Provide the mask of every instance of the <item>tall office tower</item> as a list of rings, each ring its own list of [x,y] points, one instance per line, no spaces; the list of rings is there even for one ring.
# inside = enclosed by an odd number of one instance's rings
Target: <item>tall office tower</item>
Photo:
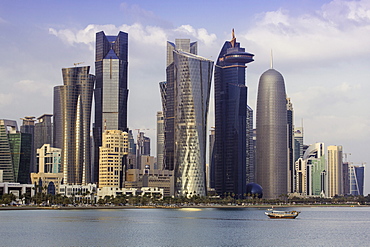
[[[137,157],[137,167],[138,169],[142,169],[145,167],[142,167],[141,162],[141,156],[145,155],[146,156],[150,156],[150,138],[145,136],[143,132],[139,132],[137,136],[137,146],[136,144],[137,149],[136,153]]]
[[[343,195],[349,195],[350,193],[350,176],[349,171],[350,173],[349,164],[348,162],[343,162],[342,171],[343,190]]]
[[[305,153],[303,157],[298,159],[295,163],[296,176],[295,191],[296,192],[304,196],[320,196],[324,197],[326,192],[326,182],[325,184],[326,176],[326,167],[325,150],[324,143],[316,143],[309,146]]]
[[[120,130],[105,130],[103,133],[103,145],[99,148],[100,152],[99,165],[99,188],[106,187],[111,187],[122,188],[124,180],[124,169],[126,155],[128,155],[128,133]]]
[[[294,162],[295,162],[299,159],[297,158],[302,158],[304,153],[304,150],[303,145],[304,147],[303,140],[303,127],[294,127],[294,132],[293,136],[294,142]]]
[[[197,42],[190,43],[190,39],[176,39],[175,44],[171,42],[167,41],[167,53],[166,82],[160,82],[160,87],[164,119],[165,144],[164,151],[164,163],[165,169],[170,170],[174,170],[175,164],[174,156],[175,154],[175,131],[174,133],[175,125],[175,86],[175,70],[176,70],[174,62],[174,50],[178,50],[183,51],[188,53],[197,54]]]
[[[30,179],[31,146],[32,142],[32,135],[28,133],[22,133],[18,131],[17,125],[16,121],[10,120],[0,120],[0,170],[3,170],[3,182],[16,182],[25,184],[29,183]]]
[[[36,149],[41,148],[44,144],[48,144],[53,145],[53,133],[52,114],[44,114],[36,119],[39,121],[35,124],[35,129],[34,144]]]
[[[287,141],[288,137],[287,128],[287,119],[286,96],[284,80],[283,76],[275,69],[271,68],[262,74],[259,81],[257,101],[256,130],[257,130],[256,137],[257,181],[255,181],[263,187],[263,197],[270,199],[274,199],[288,192],[288,166],[288,154],[287,150],[288,146]]]
[[[365,170],[364,166],[360,166],[351,164],[348,166],[349,176],[349,193],[352,195],[356,196],[363,195],[364,183],[364,174]]]
[[[343,193],[342,172],[342,165],[343,167],[342,157],[343,153],[342,152],[342,146],[338,146],[332,145],[333,146],[328,146],[327,151],[328,149],[327,166],[327,176],[328,182],[327,187],[328,185],[327,196],[329,197],[333,197],[336,195],[342,195]]]
[[[209,166],[207,178],[207,186],[208,190],[210,188],[214,189],[215,187],[215,170],[214,151],[215,133],[215,129],[214,127],[209,131],[211,132],[209,136]]]
[[[293,105],[289,97],[286,99],[287,117],[287,133],[288,153],[288,191],[289,193],[293,193],[295,188],[295,171],[294,150],[294,130]]]
[[[128,70],[128,33],[121,32],[116,36],[106,36],[102,30],[101,32],[96,33],[96,59],[95,63],[96,85],[94,92],[95,106],[95,121],[93,130],[95,151],[94,152],[94,162],[93,181],[97,183],[98,179],[99,169],[98,165],[99,161],[99,148],[102,144],[102,133],[106,130],[118,130],[127,131],[127,112],[128,90],[127,86]]]
[[[161,85],[161,90],[164,108],[165,128],[165,167],[170,170],[174,170],[175,176],[175,194],[181,196],[206,195],[205,165],[206,161],[206,136],[207,118],[209,103],[212,72],[214,62],[196,55],[196,43],[190,43],[190,39],[177,39],[175,43],[167,42],[167,78],[165,90]]]
[[[62,68],[64,86],[54,87],[54,121],[57,135],[55,136],[57,147],[62,149],[61,163],[64,176],[64,184],[85,184],[90,182],[91,151],[90,148],[90,132],[92,99],[95,77],[89,73],[90,66],[82,67]]]
[[[246,136],[246,142],[247,142],[246,146],[247,150],[246,157],[246,184],[250,183],[255,182],[255,143],[253,137],[254,137],[253,130],[254,132],[253,125],[253,111],[251,107],[247,105],[247,118],[246,127],[247,125],[246,131],[247,135]]]
[[[247,117],[247,88],[245,84],[246,77],[245,74],[246,64],[254,61],[253,54],[245,52],[245,48],[240,47],[240,43],[237,42],[233,30],[232,35],[232,40],[224,43],[217,60],[214,76],[215,90],[215,149],[214,153],[215,157],[215,188],[218,195],[234,194],[237,197],[243,197],[246,192],[246,175],[247,143]]]
[[[164,169],[164,118],[163,113],[162,111],[158,111],[157,114],[157,149],[156,147],[157,155],[157,169],[162,170]]]
[[[31,135],[31,151],[30,168],[30,172],[35,172],[36,170],[36,148],[34,144],[35,132],[35,117],[30,116],[26,116],[26,117],[20,119],[22,120],[22,124],[20,127],[21,134],[22,133],[27,133]]]

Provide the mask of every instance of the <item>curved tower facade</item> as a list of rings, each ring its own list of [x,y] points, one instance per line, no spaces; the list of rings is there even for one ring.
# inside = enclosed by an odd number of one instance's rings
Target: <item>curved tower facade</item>
[[[257,174],[257,183],[261,185],[263,189],[263,194],[265,198],[276,198],[283,194],[287,194],[288,190],[288,170],[287,117],[286,96],[284,80],[283,76],[277,71],[273,69],[269,69],[261,75],[259,82],[257,102],[256,127],[256,144]]]
[[[214,184],[217,194],[222,196],[227,194],[233,194],[237,197],[243,197],[246,192],[246,182],[247,174],[246,170],[247,164],[247,135],[250,125],[247,126],[247,87],[245,84],[246,64],[254,61],[253,54],[245,52],[245,48],[240,47],[240,43],[237,42],[233,31],[233,36],[231,41],[226,41],[220,52],[215,69],[215,127],[214,160],[214,165],[211,169],[211,177],[214,177]]]
[[[63,172],[63,184],[85,184],[90,182],[90,167],[91,163],[90,140],[90,136],[91,114],[93,91],[96,76],[89,74],[89,66],[82,67],[62,68],[64,86],[57,86],[54,91],[57,97],[54,100],[55,107],[58,111],[54,112],[55,120],[55,126],[59,128],[56,133],[59,133],[61,140],[56,140],[62,150],[61,164]]]

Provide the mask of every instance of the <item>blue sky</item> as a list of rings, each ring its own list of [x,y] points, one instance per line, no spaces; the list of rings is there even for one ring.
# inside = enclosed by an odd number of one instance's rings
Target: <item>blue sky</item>
[[[248,64],[247,84],[249,88],[249,104],[254,110],[259,77],[270,66],[270,51],[273,50],[274,68],[284,75],[287,93],[293,103],[296,126],[304,125],[305,143],[323,142],[327,145],[342,145],[345,153],[350,153],[348,161],[358,164],[370,161],[370,98],[368,94],[370,88],[370,0],[296,1],[160,1],[17,1],[3,0],[0,4],[0,91],[0,118],[17,119],[26,116],[39,116],[45,113],[52,113],[53,86],[62,84],[61,69],[79,62],[90,66],[94,74],[94,44],[95,33],[102,30],[109,35],[115,35],[121,30],[129,33],[129,128],[134,129],[145,129],[148,136],[155,140],[155,115],[161,108],[158,82],[165,80],[166,41],[178,38],[189,38],[193,41],[198,41],[198,54],[213,60],[217,57],[223,43],[231,38],[231,29],[235,29],[236,38],[247,51],[255,54],[255,62]],[[212,94],[209,125],[213,126],[213,98]],[[370,183],[368,183],[365,193],[370,193]]]

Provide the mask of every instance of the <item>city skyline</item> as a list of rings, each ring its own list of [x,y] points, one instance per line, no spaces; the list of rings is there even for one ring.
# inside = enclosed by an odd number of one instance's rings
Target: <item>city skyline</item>
[[[204,57],[214,60],[225,40],[229,40],[231,28],[235,28],[239,41],[249,50],[255,54],[255,61],[248,71],[249,105],[256,111],[256,103],[258,78],[269,65],[271,48],[274,54],[274,67],[284,75],[287,92],[294,106],[295,118],[295,126],[300,127],[302,118],[304,125],[305,145],[323,141],[326,145],[342,145],[344,153],[352,153],[347,156],[348,161],[357,164],[369,161],[369,110],[365,107],[370,104],[366,93],[369,89],[368,57],[370,53],[366,31],[370,24],[370,20],[365,11],[370,9],[370,1],[280,1],[255,4],[251,1],[243,2],[245,8],[227,10],[221,2],[210,4],[197,2],[198,8],[191,8],[195,3],[191,1],[183,6],[184,12],[176,15],[170,9],[180,8],[178,3],[171,3],[171,7],[162,8],[145,0],[138,5],[131,1],[122,2],[114,0],[107,8],[97,3],[86,7],[86,14],[71,11],[72,1],[51,4],[38,1],[32,3],[10,1],[5,3],[0,11],[0,29],[7,34],[0,41],[5,49],[1,51],[5,60],[1,62],[1,76],[0,111],[4,119],[18,119],[24,116],[39,116],[45,113],[52,113],[52,88],[61,83],[60,69],[81,62],[91,67],[94,75],[94,55],[95,33],[103,30],[108,35],[116,35],[120,30],[129,33],[129,77],[128,88],[130,88],[128,125],[129,129],[156,129],[156,112],[162,109],[157,82],[165,79],[165,67],[166,41],[176,38],[189,38],[197,42]],[[237,20],[229,22],[216,18],[221,11],[226,16],[236,16]],[[209,127],[213,125],[214,107],[210,104]],[[93,11],[103,12],[104,8],[111,10],[99,16],[87,14]],[[200,16],[189,19],[186,10],[190,9]],[[148,136],[155,140],[155,130],[146,132]],[[209,8],[206,15],[200,15],[202,6]],[[365,195],[369,192],[369,185],[365,184]],[[79,3],[73,2],[74,9],[78,9]],[[112,5],[118,7],[112,11]],[[214,98],[211,92],[211,104]],[[20,37],[26,35],[27,39]]]

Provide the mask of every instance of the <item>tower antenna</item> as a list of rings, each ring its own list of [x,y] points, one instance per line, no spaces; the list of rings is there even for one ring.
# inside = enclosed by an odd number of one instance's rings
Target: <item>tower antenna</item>
[[[270,68],[273,69],[273,52],[271,48],[270,61]]]

